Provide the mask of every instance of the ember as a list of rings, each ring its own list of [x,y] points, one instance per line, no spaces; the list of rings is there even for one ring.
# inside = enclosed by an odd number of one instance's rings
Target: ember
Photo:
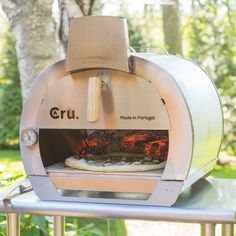
[[[99,155],[103,155],[111,153],[121,153],[144,154],[159,158],[167,158],[168,152],[168,131],[160,130],[148,130],[144,131],[138,130],[78,130],[77,135],[73,134],[68,130],[64,130],[63,133],[70,147],[75,155],[88,154]]]

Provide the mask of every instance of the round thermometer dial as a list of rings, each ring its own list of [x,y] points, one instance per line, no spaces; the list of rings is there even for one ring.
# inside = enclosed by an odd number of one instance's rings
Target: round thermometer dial
[[[22,144],[28,147],[29,147],[37,143],[38,139],[38,134],[36,130],[32,128],[28,128],[23,130],[22,129],[20,137],[21,141]]]

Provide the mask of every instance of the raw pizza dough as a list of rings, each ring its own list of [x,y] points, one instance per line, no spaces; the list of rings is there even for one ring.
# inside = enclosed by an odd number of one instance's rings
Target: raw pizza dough
[[[155,157],[134,154],[128,154],[130,155],[119,153],[115,153],[111,154],[99,155],[85,154],[87,155],[71,156],[65,160],[65,165],[69,167],[78,169],[94,171],[107,172],[126,172],[145,171],[161,169],[165,167],[166,161],[159,159]]]

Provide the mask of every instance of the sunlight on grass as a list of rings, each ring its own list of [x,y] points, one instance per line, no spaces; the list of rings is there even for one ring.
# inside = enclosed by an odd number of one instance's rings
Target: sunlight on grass
[[[218,178],[225,178],[236,179],[236,166],[225,166],[217,165],[212,172],[211,177]]]
[[[17,179],[26,177],[25,176],[25,174],[23,164],[21,160],[20,153],[19,151],[0,151],[0,187],[5,186],[15,181]]]
[[[0,163],[2,164],[3,162],[7,163],[8,162],[17,161],[21,161],[20,152],[18,151],[1,150],[0,150]]]

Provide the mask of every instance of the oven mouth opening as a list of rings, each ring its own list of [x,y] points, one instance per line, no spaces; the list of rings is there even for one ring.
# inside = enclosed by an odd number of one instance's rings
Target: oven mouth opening
[[[169,137],[168,130],[121,130],[81,129],[39,129],[39,147],[42,160],[44,167],[54,166],[55,164],[64,163],[67,167],[92,171],[108,172],[145,171],[159,169],[163,169],[168,156],[169,144]],[[68,164],[68,159],[72,159],[73,163],[81,162],[86,163],[86,167],[80,165],[78,166]]]

